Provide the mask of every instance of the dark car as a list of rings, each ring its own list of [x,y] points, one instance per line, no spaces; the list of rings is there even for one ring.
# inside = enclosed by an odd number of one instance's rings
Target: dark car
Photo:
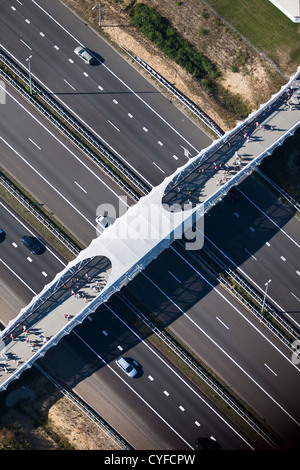
[[[21,243],[33,254],[37,254],[41,252],[42,248],[41,244],[40,243],[35,237],[31,236],[23,236],[21,240]]]
[[[2,242],[5,238],[5,234],[4,229],[3,231],[0,227],[0,242]]]
[[[203,450],[220,450],[221,448],[220,444],[219,444],[213,436],[209,436],[211,437],[199,437],[199,438],[195,440],[195,444],[196,448]]]

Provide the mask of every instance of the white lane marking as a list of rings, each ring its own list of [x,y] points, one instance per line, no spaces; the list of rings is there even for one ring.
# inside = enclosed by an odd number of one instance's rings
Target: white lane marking
[[[180,404],[179,408],[181,411],[185,411],[185,408],[181,405]]]
[[[11,6],[11,9],[14,11],[16,11],[16,8],[13,6]]]
[[[54,48],[57,50],[59,50],[59,46],[55,45],[54,44]]]
[[[149,344],[145,343],[145,341],[120,318],[106,303],[105,306],[122,324],[126,326],[133,335],[138,338],[141,343],[161,362],[177,377],[180,382],[184,383],[185,386],[204,404],[225,424],[230,428],[233,433],[234,433],[251,448],[253,448],[251,444],[245,440],[245,438],[234,428],[232,426],[229,422],[225,420],[223,416],[218,413],[200,394],[187,382],[159,355],[155,350],[153,350]],[[174,432],[178,434],[175,430]]]
[[[99,85],[98,84],[98,89],[101,91],[103,91],[103,87]]]
[[[279,257],[284,261],[286,261],[286,258],[283,256]]]
[[[163,143],[160,141],[158,141],[158,144],[161,146],[163,146]]]
[[[156,111],[147,103],[141,98],[141,96],[132,89],[122,80],[103,63],[102,62],[102,66],[118,80],[139,100],[147,107],[157,116],[171,129],[183,140],[197,152],[198,155],[199,151],[182,135],[169,123]],[[65,28],[53,17],[34,0],[30,0],[39,8],[53,21],[80,45],[83,46],[78,39],[74,36]],[[145,178],[142,179],[146,181]],[[153,186],[150,184],[152,188]]]
[[[69,205],[91,225],[94,226],[94,224],[89,221],[76,207],[76,206],[71,203],[66,197],[49,182],[42,174],[35,169],[33,165],[32,165],[18,152],[7,142],[0,135],[0,140],[2,140],[16,155],[30,167],[33,172],[34,172],[44,181]]]
[[[291,291],[291,295],[295,297],[293,298],[297,298],[295,299],[298,300],[300,303],[300,299],[292,292]]]
[[[45,34],[42,32],[39,33],[39,34],[41,37],[45,37]]]
[[[271,245],[267,240],[265,243],[269,248]]]
[[[231,361],[261,390],[292,420],[300,427],[300,423],[298,423],[296,419],[260,385],[246,370],[242,368],[238,362],[231,357],[217,342],[210,337],[206,331],[202,328],[178,305],[156,284],[142,271],[142,275],[162,293],[194,326],[200,331]],[[173,246],[170,248],[187,264],[226,302],[260,335],[285,359],[289,362],[290,365],[300,372],[296,365],[291,362],[290,358],[286,357],[262,332],[231,302],[219,291],[193,266],[181,255],[177,252]]]
[[[90,75],[86,72],[83,72],[83,74],[86,78],[87,77]]]
[[[160,168],[154,161],[153,163],[161,172],[165,174],[165,171]]]
[[[168,393],[165,389],[163,393],[167,396],[169,396],[169,391]]]
[[[25,22],[28,24],[30,24],[30,20],[29,19],[25,19]]]
[[[74,62],[74,60],[70,58],[68,60],[72,65]]]
[[[75,184],[86,194],[87,194],[87,191],[76,181],[74,181]]]
[[[75,86],[74,88],[65,78],[64,81],[64,82],[74,90],[75,90]]]
[[[45,277],[49,276],[48,275],[45,271],[42,271],[42,275]]]
[[[176,160],[178,160],[178,158],[174,153],[173,158]]]
[[[28,114],[49,134],[68,152],[89,172],[99,181],[122,203],[127,207],[130,205],[126,203],[123,197],[118,195],[112,188],[97,175],[73,152],[57,137],[40,121],[27,109],[15,98],[7,91],[7,89],[2,86],[0,80],[0,88],[2,88],[4,92],[8,94],[8,96]],[[27,163],[25,159],[23,160]]]
[[[168,271],[170,275],[174,277],[175,280],[181,284],[181,281],[170,271]]]
[[[115,99],[113,99],[113,102],[114,104],[118,104],[118,101]]]
[[[254,260],[258,260],[257,259],[250,251],[245,248],[244,249]]]
[[[26,231],[30,233],[31,235],[35,236],[34,232],[21,221],[15,214],[0,201],[0,205],[17,221],[18,221],[19,224],[26,229]],[[49,247],[47,247],[47,251],[51,253],[63,266],[67,266],[66,265]],[[14,242],[11,244],[15,247],[18,247],[18,245]]]
[[[33,50],[32,49],[24,40],[20,39],[20,40],[29,50]]]
[[[271,371],[276,377],[278,375],[265,363],[264,362],[265,367]]]
[[[226,253],[222,250],[200,230],[198,228],[198,230],[202,237],[206,238],[224,257],[230,261],[235,268],[236,269],[243,274],[246,278],[250,280],[253,285],[261,292],[264,294],[264,291],[261,286],[256,283],[252,278],[233,261]],[[300,325],[297,321],[286,312],[275,300],[268,295],[269,299],[271,300],[273,304],[277,306],[279,310],[287,316],[290,320],[291,321],[299,327]],[[296,272],[300,277],[300,271],[296,271]],[[209,213],[205,214],[209,216]]]
[[[72,331],[82,342],[89,349],[101,360],[106,367],[110,369],[112,373],[116,375],[123,383],[126,386],[155,414],[163,422],[178,436],[182,439],[182,440],[189,448],[193,449],[193,448],[175,429],[156,411],[138,392],[127,382],[125,380],[122,376],[111,367],[109,363],[108,363],[82,338],[73,330]]]
[[[8,266],[0,257],[0,262],[12,273],[13,273],[16,278],[23,284],[35,295],[37,295],[37,293],[26,283],[23,280],[15,271],[14,272],[10,266]]]
[[[120,131],[117,126],[113,124],[110,120],[108,120],[109,124],[111,124],[116,130],[120,132]]]
[[[299,248],[300,248],[300,245],[289,235],[269,216],[252,201],[244,192],[239,189],[241,188],[237,188],[240,193],[243,194],[246,199],[252,204],[269,220],[273,223],[276,227],[281,232],[290,240]]]
[[[150,375],[149,374],[148,378],[150,381],[154,381],[154,378]]]
[[[218,317],[215,318],[225,327],[225,328],[229,330],[229,327]]]
[[[40,147],[30,138],[27,139],[36,147],[40,150],[41,150],[41,147]]]
[[[31,264],[33,262],[32,257],[31,259],[28,255],[27,259]]]
[[[198,421],[195,421],[195,425],[198,427],[202,426],[201,425]]]
[[[133,118],[133,115],[130,113],[128,113],[128,116],[129,118]]]
[[[146,132],[148,132],[148,129],[145,127],[143,127],[143,130]]]

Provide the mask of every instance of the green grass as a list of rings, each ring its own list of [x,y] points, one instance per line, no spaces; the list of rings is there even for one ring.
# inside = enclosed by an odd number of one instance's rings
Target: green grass
[[[227,21],[256,47],[262,51],[278,65],[282,69],[287,65],[295,69],[300,63],[300,35],[298,31],[298,25],[294,23],[267,0],[206,0],[223,19]]]

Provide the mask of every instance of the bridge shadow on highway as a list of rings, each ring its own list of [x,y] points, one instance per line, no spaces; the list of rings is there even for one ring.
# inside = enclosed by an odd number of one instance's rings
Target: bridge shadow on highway
[[[62,339],[56,347],[49,350],[43,361],[63,377],[70,388],[74,387],[88,377],[104,368],[107,363],[116,369],[114,361],[122,355],[132,361],[137,360],[132,349],[139,344],[141,339],[147,339],[152,333],[131,311],[129,306],[122,301],[123,295],[157,326],[161,329],[174,327],[176,321],[186,313],[192,316],[201,325],[205,325],[209,313],[200,306],[212,294],[214,289],[220,286],[219,281],[198,262],[197,256],[207,261],[217,273],[222,275],[222,269],[210,260],[203,250],[190,253],[184,249],[182,241],[176,241],[170,249],[166,250],[141,273],[117,294],[113,295],[106,304],[102,305],[68,336]],[[256,176],[250,175],[240,184],[234,196],[228,195],[205,216],[205,239],[204,248],[211,250],[231,269],[242,265],[277,235],[294,216],[295,211],[281,202],[269,188],[265,188],[266,183]],[[260,202],[262,213],[244,196],[251,190],[262,196]],[[138,370],[137,380],[144,372],[143,364],[135,364]],[[244,227],[240,225],[243,214],[247,214],[247,223]],[[129,330],[126,323],[136,332],[137,337]],[[268,214],[276,224],[275,226],[264,214]],[[221,248],[221,253],[215,249],[214,244]],[[89,347],[83,343],[88,337]],[[185,258],[187,262],[181,261],[180,256]],[[300,140],[299,131],[295,139]],[[273,304],[275,312],[280,313]],[[238,249],[242,245],[247,249]],[[300,311],[291,313],[298,315]]]

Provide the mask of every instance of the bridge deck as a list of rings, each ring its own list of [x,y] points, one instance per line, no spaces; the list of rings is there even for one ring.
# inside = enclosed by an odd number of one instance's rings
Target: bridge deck
[[[294,79],[293,84],[294,91],[292,95],[284,91],[269,105],[262,108],[260,113],[245,121],[245,126],[237,127],[235,132],[229,133],[229,138],[221,139],[222,145],[217,140],[214,146],[209,148],[207,154],[202,163],[195,165],[192,172],[188,172],[184,181],[180,181],[180,175],[176,184],[170,186],[170,190],[166,192],[162,201],[169,204],[178,203],[198,204],[204,202],[229,180],[233,178],[281,137],[287,134],[290,130],[299,125],[300,119],[300,81]],[[68,279],[67,286],[57,283],[57,288],[53,291],[47,301],[40,304],[25,321],[20,314],[13,325],[9,325],[2,334],[2,340],[0,346],[0,390],[6,388],[11,380],[17,377],[29,366],[46,352],[48,344],[57,333],[64,330],[67,335],[71,330],[74,317],[100,294],[92,288],[98,281],[100,285],[100,290],[105,287],[108,276],[109,268],[104,268],[103,259],[97,258],[97,253],[92,262],[92,266],[86,265],[74,275],[72,279]],[[72,290],[81,293],[79,298],[72,294]],[[237,152],[240,157],[241,161],[237,163]],[[118,252],[116,256],[122,257],[122,253]],[[24,325],[28,331],[28,335],[23,329]],[[67,319],[64,315],[71,315]]]

